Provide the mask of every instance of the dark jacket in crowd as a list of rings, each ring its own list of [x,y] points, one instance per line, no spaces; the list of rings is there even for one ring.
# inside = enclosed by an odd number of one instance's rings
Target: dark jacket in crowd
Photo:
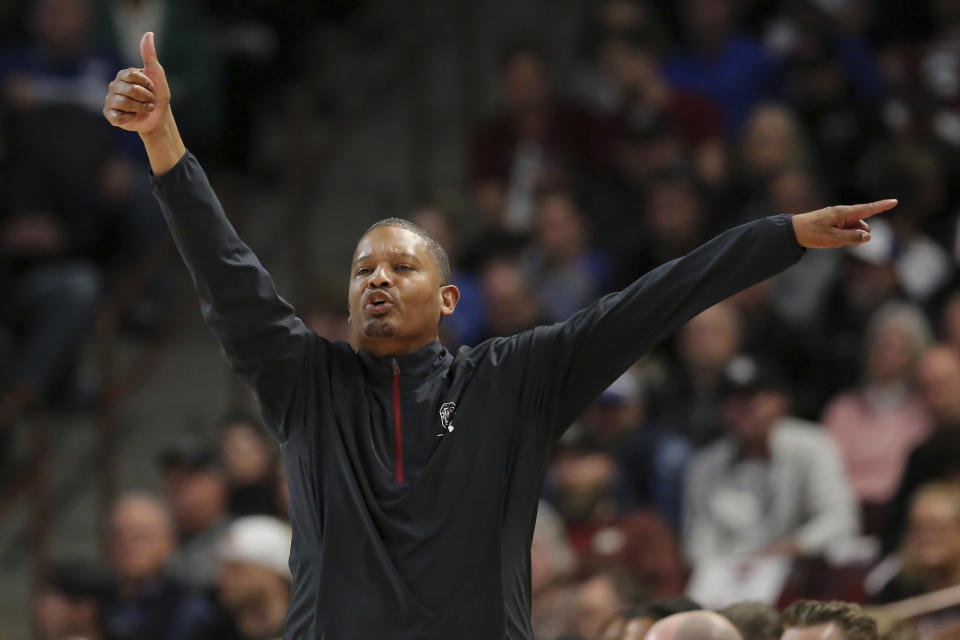
[[[268,426],[280,442],[291,498],[293,591],[284,634],[285,639],[531,639],[530,547],[542,479],[554,442],[580,412],[640,356],[701,310],[793,264],[802,254],[788,216],[770,217],[730,230],[685,257],[657,268],[621,291],[605,297],[565,321],[451,353],[437,342],[405,355],[382,357],[313,334],[278,294],[269,275],[229,224],[196,159],[189,153],[172,169],[156,179],[156,192],[179,249],[197,286],[204,316],[235,370],[257,391]]]

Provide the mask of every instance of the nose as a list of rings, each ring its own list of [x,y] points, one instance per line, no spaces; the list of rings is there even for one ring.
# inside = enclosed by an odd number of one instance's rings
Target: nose
[[[390,277],[388,269],[383,265],[378,265],[370,276],[367,282],[367,286],[371,288],[384,288],[392,286],[392,281]]]

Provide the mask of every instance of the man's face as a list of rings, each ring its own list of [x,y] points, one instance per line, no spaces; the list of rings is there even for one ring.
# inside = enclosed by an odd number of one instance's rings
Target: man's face
[[[960,361],[954,353],[946,348],[935,348],[922,358],[918,371],[918,379],[921,389],[929,407],[938,421],[946,423],[955,423],[960,421]]]
[[[442,275],[424,240],[414,233],[399,227],[386,226],[374,229],[360,240],[354,254],[348,296],[351,330],[357,346],[379,356],[411,352],[437,339],[440,318],[453,313],[460,292],[452,285],[443,286]]]
[[[801,628],[792,627],[786,630],[782,636],[782,640],[846,640],[846,636],[844,632],[833,623]]]
[[[130,580],[142,580],[150,577],[161,571],[174,548],[173,538],[170,524],[160,506],[154,503],[139,499],[128,499],[115,506],[111,524],[111,558],[114,568],[121,579]]]
[[[783,394],[777,391],[769,390],[759,390],[734,394],[724,400],[722,406],[722,412],[728,429],[735,438],[743,442],[751,442],[766,438],[774,424],[785,412],[786,406],[786,400]]]

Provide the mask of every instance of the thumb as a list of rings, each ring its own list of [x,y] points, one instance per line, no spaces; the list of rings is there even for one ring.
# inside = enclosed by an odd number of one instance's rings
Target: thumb
[[[155,37],[153,32],[146,32],[143,36],[140,43],[140,51],[144,66],[144,68],[148,68],[153,65],[159,66],[159,62],[156,51],[155,44]]]

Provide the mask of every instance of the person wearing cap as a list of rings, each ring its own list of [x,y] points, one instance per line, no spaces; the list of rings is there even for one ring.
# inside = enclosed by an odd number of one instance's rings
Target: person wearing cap
[[[101,640],[106,637],[103,626],[103,615],[105,604],[113,593],[114,583],[112,576],[105,568],[94,562],[76,559],[55,562],[35,593],[33,603],[34,627],[38,640],[66,640],[70,639]]]
[[[292,533],[289,525],[270,516],[258,515],[239,518],[230,525],[219,549],[220,569],[217,582],[220,602],[229,611],[240,634],[245,640],[264,640],[282,637],[284,619],[289,603],[292,576],[288,567],[288,560]]]
[[[185,438],[161,453],[159,463],[164,473],[166,491],[177,539],[177,549],[168,563],[171,574],[194,588],[208,590],[214,586],[217,574],[216,551],[229,523],[227,508],[227,489],[216,448],[212,444],[193,438]]]
[[[684,510],[685,550],[689,560],[696,562],[715,558],[746,557],[756,554],[815,555],[824,551],[831,542],[856,537],[859,526],[857,504],[837,446],[823,428],[787,415],[788,395],[783,376],[772,363],[748,356],[736,356],[724,373],[722,410],[728,434],[693,457],[688,470]]]
[[[115,126],[139,132],[155,176],[155,193],[201,298],[204,316],[235,370],[257,391],[267,426],[280,442],[290,494],[292,592],[284,638],[531,639],[530,542],[543,475],[554,443],[580,412],[631,364],[704,308],[794,264],[808,247],[828,248],[868,241],[867,218],[897,205],[895,200],[764,218],[727,231],[687,255],[661,266],[560,323],[489,340],[451,353],[439,341],[440,320],[453,314],[461,293],[450,281],[449,259],[439,242],[411,221],[388,217],[371,226],[357,244],[348,273],[351,343],[330,340],[311,332],[277,291],[270,275],[231,226],[196,157],[187,151],[170,108],[171,89],[158,57],[152,31],[141,39],[142,69],[123,69],[109,86],[103,114]]]

